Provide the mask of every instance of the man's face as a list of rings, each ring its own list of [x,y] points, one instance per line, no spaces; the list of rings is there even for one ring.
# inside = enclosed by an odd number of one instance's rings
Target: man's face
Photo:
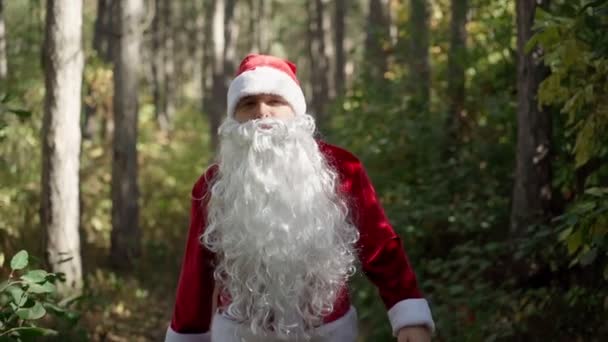
[[[295,117],[295,114],[292,108],[286,100],[282,96],[267,94],[258,94],[244,97],[237,103],[234,116],[235,120],[241,123],[254,119],[270,118],[285,119],[291,119]]]

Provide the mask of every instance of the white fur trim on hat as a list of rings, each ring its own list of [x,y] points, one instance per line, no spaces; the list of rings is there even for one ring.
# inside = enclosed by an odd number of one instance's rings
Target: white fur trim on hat
[[[227,113],[228,117],[233,117],[236,106],[238,102],[241,98],[249,95],[262,94],[269,94],[278,95],[282,97],[290,104],[296,115],[302,114],[306,113],[306,104],[304,95],[300,86],[286,73],[275,68],[266,66],[261,66],[242,73],[233,80],[230,85],[227,96]]]

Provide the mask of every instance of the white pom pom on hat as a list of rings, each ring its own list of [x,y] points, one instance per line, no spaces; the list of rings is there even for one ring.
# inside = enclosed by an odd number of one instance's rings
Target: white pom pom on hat
[[[296,115],[306,114],[306,104],[304,95],[296,75],[296,65],[289,61],[274,56],[255,54],[249,54],[242,61],[229,87],[227,97],[227,113],[228,117],[233,117],[236,106],[240,99],[246,96],[260,94],[267,94],[278,95],[282,97],[290,104]]]

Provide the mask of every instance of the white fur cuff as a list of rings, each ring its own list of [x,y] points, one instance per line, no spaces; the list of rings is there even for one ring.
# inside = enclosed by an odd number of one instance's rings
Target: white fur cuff
[[[389,319],[392,327],[393,335],[397,336],[398,331],[405,326],[424,325],[428,327],[433,333],[435,329],[435,326],[428,303],[425,298],[417,298],[413,299],[409,299],[403,300],[395,304],[388,312]]]
[[[197,334],[185,334],[179,333],[171,329],[171,327],[168,327],[165,338],[165,342],[211,342],[211,333],[209,332]]]

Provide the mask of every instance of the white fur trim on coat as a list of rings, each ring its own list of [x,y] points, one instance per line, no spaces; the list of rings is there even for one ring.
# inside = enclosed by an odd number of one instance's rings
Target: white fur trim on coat
[[[167,330],[165,338],[165,342],[211,342],[211,333],[209,332],[197,334],[185,334],[174,331],[170,326]]]
[[[241,98],[245,96],[257,94],[272,94],[281,96],[290,104],[296,115],[302,114],[306,113],[306,104],[304,95],[300,86],[286,73],[275,68],[266,66],[261,66],[252,70],[246,71],[237,76],[231,83],[227,95],[227,113],[228,117],[233,117],[234,112],[236,105]]]
[[[334,321],[323,325],[314,330],[312,341],[319,342],[355,342],[358,335],[357,316],[356,309],[352,306],[345,315]],[[241,325],[222,314],[216,313],[214,316],[211,327],[211,342],[241,342],[242,340],[237,336],[237,332],[244,333]],[[256,342],[260,341],[269,342],[274,342],[274,339],[264,338],[256,338],[252,336],[243,336],[247,342]]]
[[[425,298],[416,298],[414,299],[405,299],[395,304],[388,312],[389,319],[392,327],[393,335],[397,336],[398,331],[405,326],[424,325],[428,327],[433,333],[435,329],[435,326],[428,303]]]

